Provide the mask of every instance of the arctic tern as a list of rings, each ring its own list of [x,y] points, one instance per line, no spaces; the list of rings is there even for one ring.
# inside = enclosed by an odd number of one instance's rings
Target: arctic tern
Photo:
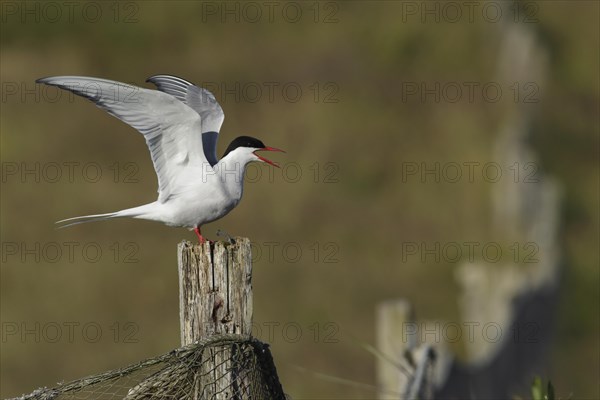
[[[91,100],[99,107],[142,133],[146,141],[158,179],[158,199],[151,203],[111,213],[82,216],[58,221],[64,227],[82,223],[121,217],[127,217],[162,222],[170,226],[186,227],[195,232],[201,244],[206,240],[201,233],[201,226],[221,218],[238,205],[242,197],[244,173],[248,163],[254,161],[264,162],[278,168],[277,164],[257,154],[258,151],[284,151],[263,144],[261,140],[248,136],[240,136],[232,141],[219,161],[216,155],[217,138],[224,119],[223,110],[212,93],[178,77],[167,75],[155,75],[146,80],[156,86],[157,90],[143,88],[120,82],[97,78],[77,76],[58,76],[39,79],[35,82],[59,87]]]

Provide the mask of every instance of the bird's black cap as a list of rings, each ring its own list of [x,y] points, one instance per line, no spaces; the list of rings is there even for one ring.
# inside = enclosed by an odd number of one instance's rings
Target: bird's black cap
[[[245,147],[262,149],[266,147],[263,142],[258,139],[248,136],[240,136],[235,139],[230,143],[223,156],[224,157],[228,155],[232,151],[239,147]]]

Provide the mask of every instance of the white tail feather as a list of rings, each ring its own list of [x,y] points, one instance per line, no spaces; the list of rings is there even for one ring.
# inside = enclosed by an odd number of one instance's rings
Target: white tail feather
[[[57,229],[65,228],[71,226],[89,222],[104,220],[118,217],[123,216],[118,212],[114,212],[112,213],[98,214],[94,215],[80,216],[66,219],[56,222],[58,226]]]
[[[158,221],[159,220],[152,215],[157,206],[157,202],[152,203],[132,208],[110,213],[91,215],[75,217],[57,221],[56,224],[59,224],[58,229],[84,223],[98,221],[115,218],[124,217],[128,217],[145,219]]]

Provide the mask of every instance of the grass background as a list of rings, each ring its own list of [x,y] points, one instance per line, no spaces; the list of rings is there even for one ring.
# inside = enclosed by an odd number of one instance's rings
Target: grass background
[[[54,221],[73,216],[118,210],[155,200],[156,178],[141,135],[83,100],[41,90],[33,81],[49,75],[85,75],[103,77],[142,85],[147,76],[167,72],[213,88],[226,113],[219,144],[219,155],[233,138],[246,133],[289,152],[276,159],[294,166],[274,173],[264,165],[251,167],[261,178],[246,184],[244,200],[229,216],[206,227],[203,232],[214,239],[217,228],[253,239],[259,250],[254,269],[255,320],[259,337],[270,343],[284,389],[295,398],[372,398],[375,393],[317,379],[294,368],[298,366],[360,382],[374,383],[374,359],[355,342],[374,343],[374,306],[382,300],[404,296],[414,303],[419,317],[459,322],[454,273],[457,263],[402,259],[398,243],[491,241],[490,184],[480,179],[455,183],[402,179],[403,163],[490,162],[493,140],[512,101],[509,82],[500,82],[505,94],[499,102],[402,99],[403,82],[495,82],[501,30],[476,13],[472,22],[465,16],[457,23],[406,14],[405,2],[294,3],[304,14],[295,24],[281,14],[285,3],[279,3],[270,22],[265,4],[258,2],[264,17],[257,23],[242,3],[228,2],[239,14],[211,15],[208,7],[225,8],[224,2],[77,2],[72,15],[59,2],[60,19],[41,3],[27,2],[33,11],[21,15],[23,2],[2,2],[0,78],[2,83],[1,152],[4,173],[14,166],[76,162],[72,183],[64,174],[57,182],[31,176],[3,175],[1,201],[3,246],[16,244],[20,249],[40,247],[40,257],[3,254],[1,273],[2,364],[0,396],[7,397],[124,365],[171,350],[179,344],[176,245],[182,239],[194,240],[194,234],[149,222],[118,220],[54,231]],[[599,398],[599,261],[598,257],[599,149],[599,4],[591,1],[535,1],[535,22],[527,23],[548,55],[548,71],[533,109],[531,144],[538,153],[541,170],[557,178],[564,191],[561,238],[564,266],[556,332],[546,373],[562,397]],[[97,162],[103,175],[96,183],[84,178],[83,165]],[[287,85],[303,89],[298,101],[291,101],[281,89]],[[102,249],[99,262],[88,262],[82,249]],[[53,262],[52,243],[58,243],[64,253]],[[53,326],[58,323],[62,336],[52,344]],[[76,241],[72,263],[64,246]],[[136,183],[124,183],[125,173],[133,171]],[[41,334],[20,336],[23,327],[36,330]],[[258,99],[250,92],[254,84],[264,91]],[[276,86],[272,99],[267,95],[267,84]],[[92,341],[97,325],[103,330],[97,341]],[[16,324],[20,334],[8,335],[8,329]],[[411,2],[418,7],[443,3]],[[296,165],[303,175],[295,182]],[[118,165],[118,179],[110,167]],[[67,324],[74,327],[71,341]],[[464,355],[461,344],[453,349]],[[296,248],[303,253],[294,261]]]

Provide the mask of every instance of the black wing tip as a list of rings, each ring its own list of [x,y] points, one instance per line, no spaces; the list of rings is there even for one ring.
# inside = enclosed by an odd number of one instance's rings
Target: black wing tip
[[[35,83],[42,84],[47,84],[51,77],[42,77],[44,78],[39,78],[35,80]]]

